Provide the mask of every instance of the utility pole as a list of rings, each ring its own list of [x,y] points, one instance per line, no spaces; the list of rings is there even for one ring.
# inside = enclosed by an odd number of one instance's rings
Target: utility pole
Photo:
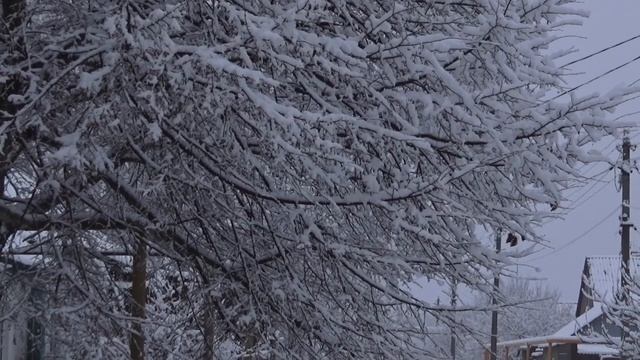
[[[622,204],[621,231],[622,229],[621,238],[622,266],[621,286],[623,291],[622,295],[625,302],[626,302],[628,293],[628,281],[630,278],[630,269],[629,265],[630,259],[630,229],[632,225],[630,217],[630,173],[631,169],[630,154],[630,140],[627,132],[625,131],[622,148],[622,156],[623,160],[621,170]]]
[[[494,308],[492,312],[491,333],[491,349],[490,360],[497,360],[497,344],[498,328],[498,324],[497,299],[500,279],[499,278],[499,273],[496,273],[494,277],[494,283],[492,299],[492,304]],[[496,234],[496,253],[500,253],[501,249],[501,231],[499,228]]]
[[[453,324],[451,328],[450,343],[450,354],[452,360],[456,360],[456,331],[455,327],[457,322],[455,311],[453,314],[454,319]],[[457,284],[456,279],[452,280],[451,299],[451,308],[454,309],[457,303]]]
[[[147,271],[147,247],[145,243],[140,240],[138,240],[133,258],[132,271],[131,299],[130,310],[132,318],[132,322],[130,338],[130,360],[144,360],[145,356],[143,319],[145,318],[147,297],[146,277]]]
[[[630,262],[630,229],[632,226],[630,215],[630,178],[631,166],[630,155],[631,147],[629,135],[625,129],[622,148],[621,182],[622,194],[621,238],[621,251],[622,255],[621,272],[621,294],[623,306],[622,319],[623,330],[621,343],[623,347],[628,336],[629,323],[626,313],[626,306],[629,302]],[[622,359],[626,359],[621,350]]]

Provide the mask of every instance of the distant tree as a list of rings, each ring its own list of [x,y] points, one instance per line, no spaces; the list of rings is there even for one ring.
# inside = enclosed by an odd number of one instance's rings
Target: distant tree
[[[595,159],[584,147],[606,135],[615,135],[619,124],[607,120],[606,113],[635,93],[629,88],[601,96],[554,98],[549,95],[563,93],[567,71],[554,63],[562,54],[547,51],[564,25],[578,23],[582,13],[568,0],[389,1],[355,0],[266,1],[258,0],[73,0],[3,0],[0,41],[0,248],[7,263],[12,254],[30,254],[28,268],[0,279],[26,283],[41,290],[44,300],[20,303],[31,315],[44,317],[45,330],[63,340],[71,358],[209,358],[224,350],[246,358],[415,359],[438,356],[416,340],[432,336],[423,320],[427,315],[448,324],[461,321],[449,306],[420,301],[408,289],[415,278],[444,279],[490,293],[491,276],[511,260],[481,243],[477,229],[518,234],[536,242],[534,224],[550,214],[538,204],[560,204],[562,188],[578,174],[576,166]],[[186,291],[179,296],[171,297],[177,274]]]
[[[545,282],[521,279],[510,279],[501,286],[500,293],[501,304],[507,304],[499,310],[499,341],[504,341],[550,335],[555,332],[575,318],[573,314],[575,310],[572,305],[560,303],[560,291],[551,287]],[[467,346],[461,359],[477,359],[483,357],[484,347],[489,342],[491,318],[491,312],[477,312],[464,318],[467,326],[473,329],[472,333],[485,335],[477,338],[484,340],[481,344],[475,339],[470,339],[462,343]],[[482,295],[475,299],[476,306],[488,306],[491,302],[487,295]]]
[[[517,279],[506,282],[502,292],[507,303],[520,304],[506,308],[503,315],[501,339],[508,340],[520,338],[550,335],[574,319],[575,308],[570,304],[564,304],[560,302],[560,292],[556,289],[543,282]]]

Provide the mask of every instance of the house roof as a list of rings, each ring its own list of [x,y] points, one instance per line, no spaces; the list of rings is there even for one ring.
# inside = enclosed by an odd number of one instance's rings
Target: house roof
[[[594,354],[606,356],[613,356],[617,355],[617,350],[608,343],[611,339],[598,334],[589,334],[580,331],[599,318],[603,316],[605,304],[614,299],[621,286],[621,256],[593,256],[586,257],[577,309],[577,317],[553,334],[546,336],[499,342],[498,346],[517,347],[535,345],[539,347],[544,347],[553,344],[577,344],[579,354]],[[640,276],[640,256],[634,255],[631,259],[630,269],[632,277]]]
[[[581,282],[581,286],[576,309],[576,316],[580,316],[594,305],[594,302],[602,302],[607,303],[613,301],[621,286],[621,256],[590,256],[585,259]],[[640,275],[640,256],[632,255],[630,263],[630,269],[632,277],[636,277]]]
[[[515,347],[537,345],[541,347],[548,346],[549,343],[554,344],[577,343],[581,343],[582,341],[579,337],[575,336],[557,337],[552,335],[550,336],[546,336],[518,339],[499,342],[498,341],[497,346],[504,347]]]
[[[35,256],[5,256],[0,253],[0,274],[4,271],[20,271],[29,270],[34,265],[35,261]]]
[[[587,284],[590,288],[595,299],[601,301],[609,301],[613,300],[621,284],[621,256],[592,256],[586,258],[586,269]],[[640,256],[632,256],[631,261],[630,268],[632,276],[640,273]]]
[[[577,351],[579,354],[600,355],[616,355],[620,352],[611,345],[605,344],[577,344]]]
[[[552,343],[579,343],[591,341],[593,339],[587,338],[582,338],[578,332],[589,324],[594,320],[603,314],[603,304],[597,303],[593,307],[583,314],[570,322],[553,334],[548,336],[536,337],[499,342],[498,346],[511,346],[534,345],[544,346],[551,342]]]
[[[577,335],[579,331],[590,323],[597,318],[603,314],[603,305],[600,303],[595,303],[593,307],[575,319],[572,320],[551,336],[554,337],[567,337]]]

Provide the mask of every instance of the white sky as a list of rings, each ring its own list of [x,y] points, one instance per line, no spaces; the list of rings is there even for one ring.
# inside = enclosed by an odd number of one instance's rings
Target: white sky
[[[589,182],[583,188],[567,191],[570,200],[563,205],[574,207],[564,219],[545,224],[542,231],[551,246],[557,250],[545,249],[524,262],[539,268],[540,272],[535,274],[521,266],[520,273],[546,278],[551,285],[561,290],[563,302],[576,302],[578,297],[580,277],[585,257],[591,255],[616,255],[620,253],[619,218],[621,210],[615,210],[621,203],[621,193],[617,190],[618,184],[613,171],[605,171],[599,182]],[[557,44],[562,47],[575,47],[580,51],[567,58],[567,62],[599,50],[640,33],[637,17],[640,9],[640,0],[586,0],[580,6],[589,10],[592,15],[584,21],[584,26],[567,29],[567,35],[576,35],[582,38],[572,37],[564,39]],[[640,55],[640,38],[620,47],[574,65],[573,69],[582,73],[571,78],[571,85],[576,85],[584,82]],[[623,84],[628,84],[640,78],[640,60],[581,89],[578,93],[605,92],[613,87]],[[636,191],[640,182],[637,172],[632,173],[631,200],[632,205],[637,204],[638,211],[632,208],[631,217],[640,225],[640,191]],[[618,155],[617,142],[608,139],[599,144],[605,154],[610,153],[615,159]],[[640,100],[623,105],[612,117],[640,110]],[[600,174],[606,167],[585,167],[587,176]],[[640,249],[638,242],[640,233],[632,230],[631,238],[632,248]],[[632,143],[640,144],[640,133],[632,133]],[[640,119],[640,114],[625,118],[629,120]],[[638,157],[640,153],[632,154],[632,158]]]

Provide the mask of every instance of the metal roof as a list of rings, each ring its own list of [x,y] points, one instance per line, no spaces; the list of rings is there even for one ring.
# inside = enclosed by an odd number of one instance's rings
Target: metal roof
[[[590,287],[593,292],[594,300],[607,302],[613,300],[621,285],[621,256],[591,256],[586,258],[587,267],[588,265],[586,284]],[[630,265],[632,277],[640,274],[640,256],[632,256]]]
[[[620,353],[613,345],[605,344],[577,344],[577,351],[579,354],[600,355],[616,355]]]
[[[603,314],[603,305],[600,303],[596,303],[593,307],[577,318],[572,320],[551,336],[558,337],[565,337],[579,335],[579,331],[588,325],[594,320]]]

